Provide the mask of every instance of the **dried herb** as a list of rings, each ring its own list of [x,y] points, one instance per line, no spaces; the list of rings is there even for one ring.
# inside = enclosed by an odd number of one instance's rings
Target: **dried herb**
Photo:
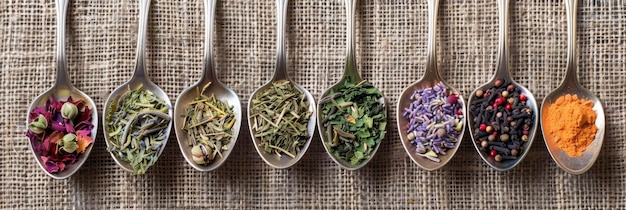
[[[280,157],[282,153],[294,158],[300,150],[308,140],[310,136],[307,129],[308,122],[312,114],[309,110],[309,102],[303,92],[298,89],[295,85],[286,80],[282,80],[273,83],[272,86],[257,94],[252,101],[249,119],[252,130],[256,133],[255,137],[260,141],[259,146],[263,147],[265,151],[270,154],[274,153]]]
[[[337,158],[348,161],[353,165],[357,165],[363,161],[369,159],[372,153],[384,137],[386,132],[386,116],[384,105],[378,101],[382,98],[382,94],[372,85],[364,81],[357,84],[346,81],[343,86],[337,92],[331,91],[329,95],[321,99],[320,102],[323,119],[321,123],[326,129],[325,133],[327,141],[325,143],[330,152]]]
[[[53,96],[47,100],[45,106],[34,108],[29,117],[28,129],[26,133],[31,142],[34,152],[40,156],[46,171],[52,173],[64,171],[67,165],[72,164],[76,161],[80,154],[85,152],[87,148],[92,144],[93,140],[91,136],[91,131],[94,126],[91,122],[92,118],[92,112],[85,102],[81,100],[74,101],[70,96],[66,101],[60,101]]]
[[[164,135],[171,119],[167,114],[169,109],[165,103],[148,90],[141,90],[139,86],[136,90],[130,90],[119,99],[118,106],[115,112],[107,117],[107,124],[110,147],[106,149],[115,155],[119,158],[129,163],[133,169],[133,174],[144,174],[148,168],[154,164],[157,160],[159,151],[161,150],[162,142],[168,137]]]
[[[209,97],[202,94],[212,83],[208,83],[200,92],[198,89],[198,95],[196,99],[187,105],[185,120],[183,123],[183,129],[187,134],[192,151],[193,159],[196,164],[208,164],[218,155],[222,158],[222,151],[229,149],[227,145],[230,141],[232,137],[232,127],[236,120],[233,111],[233,106],[229,105],[226,101],[217,100],[213,94]]]
[[[415,90],[411,96],[411,104],[404,108],[402,116],[410,121],[406,125],[407,138],[415,148],[415,152],[419,155],[435,162],[440,162],[440,156],[446,155],[447,150],[456,148],[457,144],[457,140],[463,128],[463,106],[457,93],[450,92],[442,82],[438,82],[435,86],[423,89]]]

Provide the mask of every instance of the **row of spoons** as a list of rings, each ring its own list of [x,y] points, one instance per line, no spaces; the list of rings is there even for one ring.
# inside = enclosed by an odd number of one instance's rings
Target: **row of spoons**
[[[242,117],[241,103],[236,93],[218,80],[214,71],[212,42],[213,22],[216,0],[205,0],[205,43],[202,78],[179,95],[175,107],[168,109],[168,115],[173,117],[177,139],[182,153],[189,164],[198,170],[207,171],[216,169],[227,159],[237,139],[241,127]],[[190,141],[182,130],[185,107],[197,96],[195,90],[205,86],[211,84],[204,94],[214,94],[216,98],[223,100],[232,106],[236,121],[232,128],[233,134],[232,139],[221,157],[206,165],[196,164],[193,160],[193,155],[188,147]],[[287,0],[277,0],[277,62],[276,71],[272,79],[253,93],[248,104],[248,117],[252,99],[259,93],[270,87],[273,82],[287,80],[294,84],[306,97],[309,105],[308,109],[312,113],[307,128],[309,139],[294,158],[269,154],[260,149],[256,133],[250,129],[255,148],[265,162],[276,168],[287,168],[296,163],[306,151],[315,131],[316,121],[323,119],[319,103],[316,110],[314,97],[301,86],[296,84],[288,77],[287,70],[284,38]],[[454,155],[463,138],[463,131],[458,136],[457,147],[451,150],[437,163],[431,161],[417,155],[404,134],[402,128],[407,122],[400,114],[408,102],[409,95],[416,90],[432,87],[439,82],[444,82],[437,69],[435,30],[439,0],[429,0],[429,35],[428,54],[425,74],[422,79],[406,88],[398,102],[398,129],[404,146],[411,159],[424,169],[435,170],[445,165]],[[67,73],[65,53],[65,23],[68,0],[56,0],[57,18],[57,80],[53,87],[33,100],[29,109],[29,114],[35,107],[43,105],[48,98],[54,95],[59,98],[71,97],[85,100],[89,107],[93,107],[92,120],[93,125],[92,136],[96,136],[98,121],[96,105],[89,96],[72,86]],[[135,70],[131,79],[113,91],[105,102],[104,117],[114,112],[111,108],[118,103],[119,98],[133,88],[138,87],[151,92],[164,101],[168,107],[173,107],[166,93],[149,79],[145,66],[145,52],[148,11],[151,0],[140,0],[140,17]],[[544,105],[554,102],[559,96],[566,94],[577,94],[581,97],[592,100],[595,104],[594,109],[599,113],[595,123],[600,129],[595,141],[601,145],[604,132],[604,113],[600,101],[592,94],[578,83],[576,75],[575,36],[575,17],[577,2],[573,0],[567,0],[568,26],[568,70],[565,80],[559,88],[545,98]],[[346,81],[356,83],[365,82],[358,74],[354,50],[354,17],[356,0],[346,0],[347,30],[347,52],[344,76],[338,83],[322,94],[323,98],[343,87]],[[508,70],[507,26],[508,22],[508,0],[499,0],[500,31],[499,59],[496,73],[493,78],[486,86],[498,79],[512,80]],[[570,173],[583,173],[594,163],[600,148],[586,151],[582,158],[570,158],[546,140],[550,153],[559,166]],[[30,144],[30,148],[42,169],[50,176],[59,179],[67,178],[77,171],[87,158],[93,146],[89,147],[83,156],[65,170],[57,173],[48,173]],[[482,159],[493,168],[503,171],[511,169],[520,162],[523,157],[511,161],[495,162],[481,153]],[[348,170],[355,170],[364,166],[371,158],[354,165],[348,163],[331,155],[328,146],[324,144],[326,150],[337,164]],[[538,118],[538,107],[530,91],[517,83],[512,83],[528,96],[529,105],[533,110],[535,122]],[[133,171],[129,163],[111,154],[116,163],[126,170]],[[526,147],[530,147],[537,131],[535,123]],[[465,103],[459,91],[446,84],[449,89],[460,96],[460,102]],[[318,123],[319,134],[326,133],[326,128]],[[386,113],[386,103],[382,95],[379,99]],[[164,131],[168,137],[172,125],[171,121]],[[323,142],[329,141],[325,135],[320,135]],[[376,145],[371,154],[372,157],[380,145]],[[158,157],[166,144],[166,138],[159,152]],[[109,147],[109,135],[104,135]],[[107,126],[103,126],[105,133],[109,133]],[[468,120],[469,126],[473,127],[472,121]],[[463,114],[467,113],[463,103]],[[469,98],[470,105],[474,98]]]

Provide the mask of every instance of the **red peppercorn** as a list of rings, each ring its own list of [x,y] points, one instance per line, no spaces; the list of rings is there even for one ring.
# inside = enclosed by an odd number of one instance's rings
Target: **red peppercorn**
[[[461,109],[459,109],[456,111],[456,115],[462,115],[463,114]]]
[[[510,104],[506,104],[505,109],[509,111],[512,109],[512,105]]]
[[[499,97],[495,99],[494,104],[493,103],[494,108],[496,108],[505,102],[506,102],[506,98],[502,97]]]
[[[490,156],[495,157],[497,155],[497,151],[495,150],[491,150],[490,152]]]
[[[479,130],[480,128],[481,131],[485,131],[487,126],[485,125],[487,124],[480,124]]]
[[[519,98],[520,98],[521,101],[526,101],[527,100],[527,96],[524,94],[520,94]]]

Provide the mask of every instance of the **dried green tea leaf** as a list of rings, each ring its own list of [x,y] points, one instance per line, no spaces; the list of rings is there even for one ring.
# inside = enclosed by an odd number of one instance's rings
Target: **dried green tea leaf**
[[[194,162],[197,164],[209,164],[218,156],[222,157],[222,152],[230,148],[225,145],[229,144],[232,138],[232,128],[235,122],[235,115],[233,111],[233,106],[224,101],[217,99],[213,93],[208,97],[202,94],[210,86],[209,82],[202,90],[198,92],[198,96],[192,102],[187,105],[183,130],[186,132],[189,140]]]
[[[144,174],[148,168],[155,163],[162,144],[161,141],[166,139],[165,133],[171,119],[168,113],[169,109],[162,99],[157,98],[153,93],[147,90],[142,90],[138,88],[127,92],[119,99],[118,106],[114,112],[107,117],[107,127],[110,132],[108,141],[111,146],[106,149],[119,158],[129,163],[133,169],[133,175]]]
[[[312,114],[308,109],[309,103],[304,93],[299,90],[295,85],[286,80],[281,80],[273,83],[271,87],[258,94],[253,98],[251,106],[250,115],[251,127],[260,143],[258,146],[262,147],[266,153],[279,155],[284,154],[294,158],[308,140],[310,136],[307,129],[307,125]]]

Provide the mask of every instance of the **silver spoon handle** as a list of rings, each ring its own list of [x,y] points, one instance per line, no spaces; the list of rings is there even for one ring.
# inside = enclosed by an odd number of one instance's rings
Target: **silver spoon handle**
[[[216,4],[217,0],[204,0],[205,16],[205,35],[204,58],[203,62],[204,68],[202,75],[202,79],[206,81],[216,81],[217,76],[214,69],[213,54],[213,35],[214,19]]]
[[[285,30],[286,14],[287,10],[288,0],[276,0],[277,12],[276,16],[277,22],[277,36],[276,69],[273,78],[275,80],[288,79],[287,66],[286,62],[285,41]]]
[[[136,78],[144,78],[148,79],[147,72],[145,65],[146,64],[145,57],[146,38],[148,17],[150,4],[151,0],[139,0],[139,7],[140,11],[139,16],[138,37],[137,42],[135,71],[133,77]]]
[[[496,75],[497,78],[510,78],[510,73],[508,67],[509,50],[508,45],[508,35],[509,13],[509,0],[498,0],[499,20],[499,46],[498,63]]]
[[[56,34],[57,38],[57,58],[56,81],[55,86],[64,85],[71,86],[71,81],[67,69],[65,42],[66,21],[68,4],[69,0],[56,0],[57,28]]]
[[[437,66],[437,59],[436,52],[437,54],[436,37],[436,29],[437,31],[436,25],[439,2],[439,0],[429,0],[428,3],[429,24],[428,43],[426,70],[425,75],[438,75]]]
[[[347,33],[346,39],[347,41],[347,48],[346,63],[344,75],[349,76],[351,81],[360,81],[361,79],[359,74],[358,74],[355,56],[355,14],[356,0],[345,0],[346,7]]]
[[[565,4],[567,16],[568,32],[568,49],[567,53],[568,55],[566,76],[565,77],[564,82],[571,82],[576,85],[580,85],[578,80],[577,73],[578,67],[577,69],[578,59],[576,49],[576,43],[577,21],[577,14],[578,0],[565,0]]]

